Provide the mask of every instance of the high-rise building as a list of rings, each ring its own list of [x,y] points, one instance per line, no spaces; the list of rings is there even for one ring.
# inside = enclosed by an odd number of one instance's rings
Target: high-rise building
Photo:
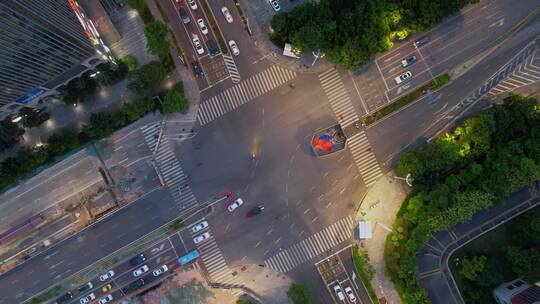
[[[87,19],[75,0],[0,0],[0,119],[16,111],[24,105],[31,105],[41,98],[54,93],[54,89],[66,83],[73,78],[78,76],[88,69],[109,58],[108,49],[101,41],[91,21]]]

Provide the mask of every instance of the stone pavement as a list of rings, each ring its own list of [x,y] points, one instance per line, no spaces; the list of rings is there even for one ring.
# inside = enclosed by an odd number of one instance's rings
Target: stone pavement
[[[384,247],[385,241],[403,201],[410,190],[404,181],[393,178],[393,172],[390,172],[378,179],[368,191],[363,199],[355,216],[356,220],[362,219],[371,221],[373,228],[373,235],[372,239],[361,242],[361,247],[367,250],[371,263],[376,271],[372,284],[378,298],[385,297],[388,303],[394,304],[401,303],[399,296],[396,291],[393,284],[385,274],[384,253]]]
[[[293,282],[288,276],[284,274],[265,267],[261,267],[254,264],[249,264],[245,265],[240,265],[233,267],[238,273],[239,279],[244,283],[246,287],[254,291],[257,297],[260,297],[263,304],[292,304],[292,301],[287,297],[286,293],[288,289]]]

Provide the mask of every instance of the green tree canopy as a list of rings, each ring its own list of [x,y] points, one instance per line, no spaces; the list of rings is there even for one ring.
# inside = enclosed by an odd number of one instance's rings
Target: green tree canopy
[[[129,54],[124,56],[120,59],[120,60],[126,64],[128,68],[129,72],[130,71],[136,70],[137,66],[137,60],[133,55]]]
[[[293,283],[290,287],[287,292],[287,296],[292,300],[294,304],[311,304],[312,302],[312,298],[308,288],[305,286],[298,283]]]
[[[128,0],[127,2],[129,7],[135,9],[140,12],[144,11],[146,8],[146,0]]]
[[[147,39],[147,48],[150,53],[157,55],[161,58],[165,57],[169,51],[170,47],[170,43],[167,39],[167,34],[168,30],[166,25],[160,21],[154,21],[145,25],[144,33]]]
[[[183,83],[179,82],[172,86],[167,92],[164,98],[163,103],[163,112],[166,113],[181,112],[187,109],[189,105],[188,101],[184,94]]]
[[[480,273],[484,271],[487,259],[485,256],[475,256],[470,258],[466,257],[462,260],[459,272],[466,278],[472,281],[474,281]]]
[[[12,122],[9,118],[5,118],[4,120],[0,121],[0,151],[11,147],[18,143],[20,139],[25,132],[24,129],[20,128],[17,124]]]
[[[138,94],[142,96],[151,94],[154,89],[161,83],[165,76],[165,71],[161,63],[157,61],[152,61],[142,66],[137,70],[128,73],[128,79],[129,81],[128,88]]]

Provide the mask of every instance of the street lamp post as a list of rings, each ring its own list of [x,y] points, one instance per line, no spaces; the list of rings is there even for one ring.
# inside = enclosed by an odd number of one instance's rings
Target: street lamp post
[[[405,178],[404,178],[397,176],[393,176],[394,179],[404,180],[409,187],[412,187],[412,183],[414,180],[414,179],[410,173],[408,173]]]

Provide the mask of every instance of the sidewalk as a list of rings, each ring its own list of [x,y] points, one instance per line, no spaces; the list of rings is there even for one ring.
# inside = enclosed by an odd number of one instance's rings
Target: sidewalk
[[[396,291],[393,284],[385,274],[384,253],[384,245],[397,213],[400,208],[402,203],[410,189],[404,182],[393,178],[393,171],[383,176],[370,188],[362,201],[358,210],[355,215],[356,220],[370,220],[373,227],[373,235],[372,239],[366,241],[362,241],[363,245],[361,248],[366,249],[369,255],[371,263],[374,267],[376,271],[372,284],[378,298],[385,297],[388,303],[393,304],[401,303],[399,296]]]
[[[287,297],[286,293],[293,281],[286,275],[282,273],[274,271],[268,268],[259,266],[254,264],[249,264],[245,265],[237,265],[230,268],[238,273],[238,277],[244,284],[244,286],[254,291],[258,297],[260,297],[263,304],[292,304],[291,300]]]

